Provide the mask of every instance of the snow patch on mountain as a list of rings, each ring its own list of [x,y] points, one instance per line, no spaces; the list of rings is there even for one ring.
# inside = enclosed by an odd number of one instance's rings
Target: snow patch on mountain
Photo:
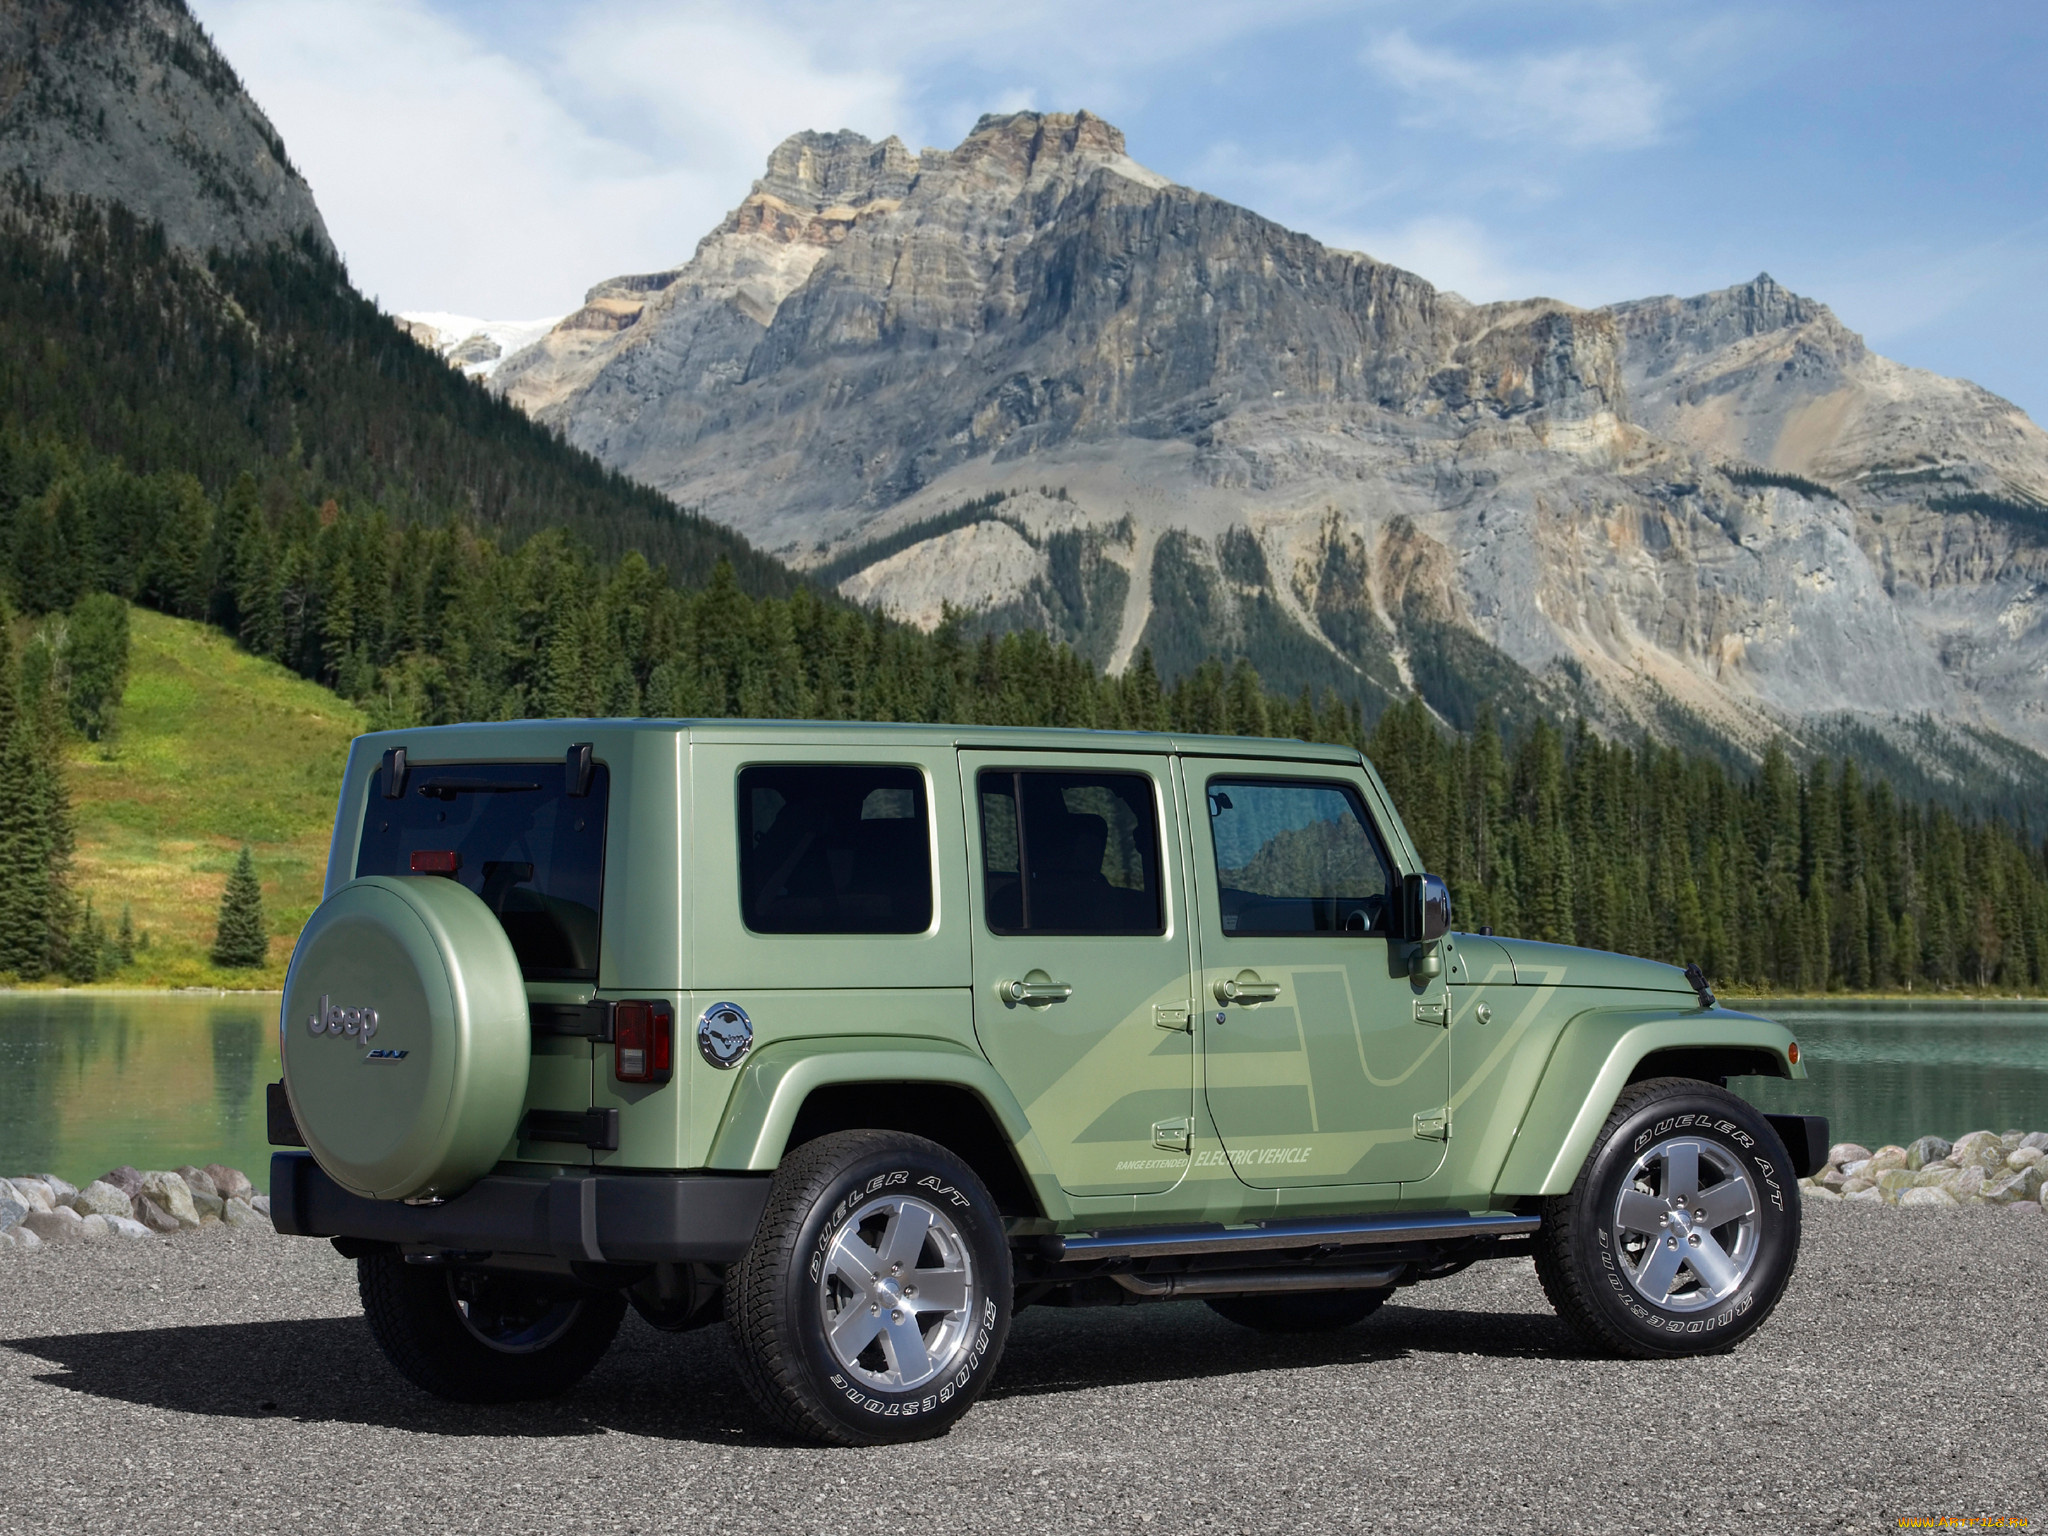
[[[559,315],[536,320],[498,321],[443,312],[409,311],[395,317],[414,338],[432,349],[472,378],[489,379],[502,361],[550,332],[564,317]]]

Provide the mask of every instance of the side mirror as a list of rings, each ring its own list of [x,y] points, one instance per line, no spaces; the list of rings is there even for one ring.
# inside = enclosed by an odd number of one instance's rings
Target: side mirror
[[[1424,873],[1404,877],[1402,897],[1402,936],[1410,942],[1432,944],[1451,930],[1451,900],[1447,885],[1439,876]]]

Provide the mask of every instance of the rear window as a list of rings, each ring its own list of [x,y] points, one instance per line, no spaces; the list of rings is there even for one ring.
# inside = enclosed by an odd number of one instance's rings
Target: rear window
[[[984,771],[977,777],[982,821],[985,922],[994,934],[1111,935],[1158,935],[1164,932],[1159,850],[1151,781],[1139,774],[1041,771]]]
[[[500,919],[528,980],[596,980],[598,968],[603,866],[609,775],[605,765],[593,765],[587,796],[569,796],[560,759],[546,763],[412,764],[400,799],[384,799],[384,766],[372,778],[356,869],[357,876],[440,872],[453,855],[452,877],[477,893]]]
[[[924,775],[914,768],[878,765],[754,765],[738,775],[742,913],[748,929],[763,934],[910,934],[928,931],[933,913],[932,867]]]

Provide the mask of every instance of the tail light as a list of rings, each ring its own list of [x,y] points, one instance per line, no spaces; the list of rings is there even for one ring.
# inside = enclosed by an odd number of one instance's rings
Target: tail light
[[[612,1016],[616,1080],[623,1083],[667,1083],[673,1076],[673,1009],[663,1001],[623,1001],[612,1004]]]
[[[410,867],[412,874],[453,876],[458,873],[460,865],[459,851],[454,850],[419,850],[410,855]]]

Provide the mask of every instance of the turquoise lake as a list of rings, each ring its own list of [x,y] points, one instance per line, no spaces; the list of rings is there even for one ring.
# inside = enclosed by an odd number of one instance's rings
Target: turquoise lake
[[[275,995],[238,997],[20,993],[0,996],[0,1174],[48,1171],[80,1183],[121,1162],[161,1168],[218,1162],[242,1168],[262,1188],[268,1181],[263,1086],[279,1076]],[[1787,1001],[1755,1009],[1782,1017],[1800,1037],[1811,1077],[1802,1083],[1740,1078],[1732,1086],[1765,1109],[1826,1114],[1834,1137],[1875,1146],[1929,1132],[1952,1138],[1969,1129],[2048,1129],[2048,1008],[2041,1005],[1946,1003],[1902,1005]]]

